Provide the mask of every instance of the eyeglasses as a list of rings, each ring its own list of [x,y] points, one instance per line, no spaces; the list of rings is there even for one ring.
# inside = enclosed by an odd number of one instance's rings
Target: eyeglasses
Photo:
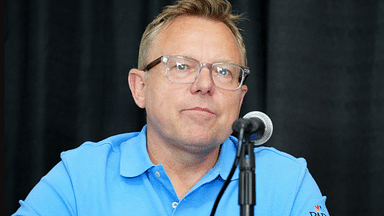
[[[248,75],[251,73],[248,67],[235,64],[231,63],[216,63],[212,64],[206,63],[201,63],[197,60],[192,58],[181,56],[161,56],[150,63],[142,70],[148,71],[157,65],[162,62],[165,64],[165,69],[166,75],[169,81],[182,84],[193,83],[197,78],[202,68],[207,67],[210,71],[210,75],[214,84],[218,87],[223,89],[230,90],[236,90],[240,88]]]

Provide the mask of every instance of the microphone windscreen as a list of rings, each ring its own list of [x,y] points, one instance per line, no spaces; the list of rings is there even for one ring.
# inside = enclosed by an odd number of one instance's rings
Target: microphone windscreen
[[[265,113],[258,111],[253,111],[248,113],[242,118],[246,119],[253,118],[257,118],[261,120],[264,123],[265,127],[264,133],[263,133],[261,137],[259,137],[256,139],[251,139],[251,142],[253,142],[255,146],[261,145],[268,141],[272,135],[273,129],[273,125],[271,120]]]

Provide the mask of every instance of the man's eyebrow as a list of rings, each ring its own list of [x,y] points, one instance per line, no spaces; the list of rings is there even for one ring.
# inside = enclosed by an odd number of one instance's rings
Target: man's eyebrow
[[[196,60],[200,62],[211,63],[211,64],[220,63],[229,63],[238,65],[243,66],[243,64],[242,63],[238,63],[232,59],[226,58],[221,58],[218,60],[208,62],[199,60],[199,57],[196,56],[192,54],[192,55],[185,54],[181,54],[179,55],[175,55],[173,56],[178,56],[190,58]],[[240,62],[242,62],[241,60]]]

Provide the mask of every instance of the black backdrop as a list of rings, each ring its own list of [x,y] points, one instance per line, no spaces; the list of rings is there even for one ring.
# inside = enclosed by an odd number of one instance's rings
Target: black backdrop
[[[377,215],[382,213],[384,192],[384,2],[379,0],[318,0],[306,1],[262,0],[232,1],[234,8],[240,12],[245,12],[248,20],[242,23],[248,54],[248,59],[252,74],[247,81],[249,89],[240,115],[253,110],[259,110],[267,113],[274,122],[274,133],[267,145],[307,159],[309,168],[324,194],[328,197],[327,206],[332,215]],[[6,0],[5,5],[5,214],[9,215],[19,207],[18,200],[24,198],[41,177],[59,161],[59,152],[76,147],[86,140],[97,141],[114,134],[140,130],[145,123],[144,111],[138,108],[134,103],[127,85],[127,74],[130,68],[136,67],[139,41],[146,25],[161,11],[162,7],[174,1],[144,0],[129,1],[125,0],[103,1],[99,0],[63,1],[50,1]]]

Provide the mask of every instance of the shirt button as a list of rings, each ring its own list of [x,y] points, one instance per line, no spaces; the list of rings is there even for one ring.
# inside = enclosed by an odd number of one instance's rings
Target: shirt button
[[[178,204],[178,202],[173,202],[172,204],[172,208],[176,208]]]
[[[158,178],[159,177],[161,176],[160,172],[156,171],[155,174]]]

